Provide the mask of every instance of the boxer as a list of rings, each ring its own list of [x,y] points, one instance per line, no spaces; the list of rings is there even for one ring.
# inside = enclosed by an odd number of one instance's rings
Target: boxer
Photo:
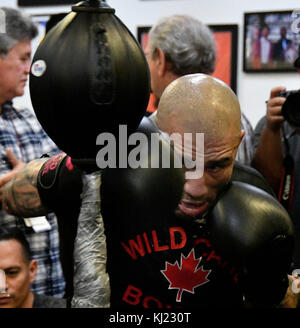
[[[253,306],[265,307],[282,305],[295,306],[299,296],[290,292],[288,274],[292,250],[293,228],[288,214],[272,196],[264,191],[245,183],[230,182],[237,148],[243,135],[240,126],[240,110],[238,100],[229,87],[217,79],[201,74],[194,74],[179,78],[166,89],[161,99],[157,116],[157,126],[169,135],[173,133],[204,133],[204,172],[202,177],[197,179],[186,179],[181,190],[182,176],[180,170],[143,168],[108,169],[103,172],[101,190],[101,211],[104,223],[107,247],[107,270],[110,279],[111,295],[110,302],[112,307],[214,307],[219,306],[240,307],[245,305],[245,300]],[[43,194],[38,176],[44,171],[41,167],[36,175],[37,194],[43,198],[44,208],[48,207],[48,200],[52,199],[53,192]],[[13,181],[4,192],[6,208],[13,209],[13,200],[9,195],[14,186]],[[55,175],[59,182],[65,180],[63,175]],[[59,201],[57,189],[53,196]],[[271,279],[268,274],[269,270],[273,273]]]
[[[270,194],[244,183],[238,185],[230,183],[237,149],[242,138],[240,106],[236,96],[229,87],[219,80],[203,74],[191,74],[177,79],[166,88],[161,98],[156,118],[156,123],[159,129],[170,136],[174,133],[179,133],[184,140],[184,133],[204,133],[204,175],[197,179],[185,179],[183,192],[174,212],[164,210],[169,190],[165,190],[163,178],[155,181],[152,185],[144,180],[138,179],[130,168],[127,172],[108,170],[103,177],[102,194],[102,212],[106,231],[108,256],[107,268],[111,278],[111,305],[129,307],[235,307],[244,306],[246,300],[254,306],[277,306],[283,299],[288,287],[288,271],[291,257],[293,229],[288,214]],[[163,187],[166,194],[159,199],[150,197]],[[201,156],[193,142],[191,149],[194,156]],[[273,271],[271,280],[263,278],[269,270]],[[138,188],[143,183],[144,188]],[[159,186],[154,189],[154,183]]]

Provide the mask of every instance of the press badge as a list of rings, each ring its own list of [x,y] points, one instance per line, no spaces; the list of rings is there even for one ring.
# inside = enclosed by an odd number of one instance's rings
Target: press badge
[[[25,218],[24,220],[27,227],[30,227],[37,233],[51,230],[51,226],[45,216],[41,216],[39,217],[29,218]]]

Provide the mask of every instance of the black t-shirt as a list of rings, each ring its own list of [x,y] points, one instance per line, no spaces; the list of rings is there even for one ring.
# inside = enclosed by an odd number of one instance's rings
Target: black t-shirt
[[[170,308],[193,307],[241,307],[243,303],[242,289],[239,280],[238,268],[219,255],[210,242],[207,225],[197,222],[185,222],[173,217],[171,221],[167,217],[148,218],[146,214],[143,218],[126,220],[125,216],[113,214],[111,210],[110,216],[104,214],[105,229],[107,238],[108,258],[107,269],[110,276],[111,290],[111,307],[118,307]]]

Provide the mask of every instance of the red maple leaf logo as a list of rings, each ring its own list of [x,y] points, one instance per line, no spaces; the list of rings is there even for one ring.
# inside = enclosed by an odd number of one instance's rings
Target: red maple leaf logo
[[[166,268],[161,271],[168,281],[170,282],[169,289],[178,289],[176,300],[177,302],[181,302],[182,292],[185,291],[194,294],[194,289],[208,282],[207,277],[212,270],[204,270],[202,266],[197,269],[201,261],[202,257],[195,259],[194,249],[193,248],[187,257],[181,254],[181,266],[178,265],[177,261],[173,264],[166,262]]]

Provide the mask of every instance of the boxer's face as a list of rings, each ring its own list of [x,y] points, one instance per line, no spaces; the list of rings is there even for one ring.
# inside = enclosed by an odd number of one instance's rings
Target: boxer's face
[[[156,123],[159,129],[169,134],[175,150],[179,150],[179,154],[183,154],[185,167],[195,165],[195,172],[186,172],[182,197],[176,210],[176,214],[181,217],[195,218],[204,214],[214,205],[220,192],[230,180],[238,147],[244,134],[241,130],[241,116],[239,103],[233,92],[222,82],[203,74],[191,74],[179,78],[168,86],[161,97],[156,118]],[[175,135],[180,136],[181,142],[176,142]],[[186,162],[186,157],[193,160]],[[204,170],[202,174],[201,165]]]
[[[21,244],[15,240],[5,240],[0,242],[0,269],[5,272],[6,280],[6,293],[0,293],[0,308],[13,308],[32,307],[33,296],[30,290],[30,285],[33,281],[35,277],[37,269],[37,264],[35,260],[31,261],[32,262],[27,261],[23,253]]]
[[[184,186],[183,194],[175,214],[180,217],[195,217],[203,215],[206,212],[215,204],[217,197],[219,193],[229,181],[231,177],[235,158],[240,141],[242,136],[237,138],[236,131],[233,131],[228,133],[227,137],[217,140],[205,140],[204,145],[204,172],[202,177],[198,179],[186,179]],[[195,145],[193,145],[194,156],[198,156],[195,152]]]
[[[13,99],[15,97],[24,95],[24,88],[26,84],[28,76],[30,72],[31,56],[31,40],[25,40],[17,43],[8,53],[4,58],[0,57],[0,94],[1,100],[5,102],[5,101]]]

